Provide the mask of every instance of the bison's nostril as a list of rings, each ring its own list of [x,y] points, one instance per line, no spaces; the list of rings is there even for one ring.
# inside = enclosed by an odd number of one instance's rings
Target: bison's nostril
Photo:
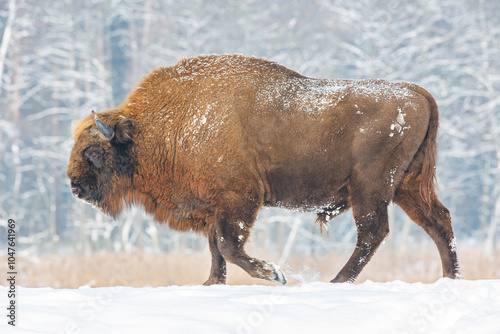
[[[78,196],[80,192],[80,188],[75,187],[71,187],[71,192],[72,190],[73,195],[78,197]]]
[[[83,198],[85,196],[86,190],[84,186],[79,181],[75,180],[71,180],[71,190],[73,195],[79,198]]]

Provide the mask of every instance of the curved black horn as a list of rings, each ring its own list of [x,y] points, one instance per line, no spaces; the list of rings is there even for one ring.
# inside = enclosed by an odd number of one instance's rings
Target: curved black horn
[[[97,127],[100,131],[106,138],[110,140],[114,137],[115,133],[114,133],[113,129],[112,129],[101,121],[97,116],[98,115],[94,115],[94,119]]]

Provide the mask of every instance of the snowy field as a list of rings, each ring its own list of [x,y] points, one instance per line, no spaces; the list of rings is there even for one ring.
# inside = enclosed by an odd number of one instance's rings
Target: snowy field
[[[292,286],[174,286],[158,288],[132,288],[126,287],[63,289],[17,287],[17,324],[15,328],[8,326],[4,316],[0,328],[0,333],[199,333],[424,333],[500,333],[500,280],[483,280],[475,281],[442,279],[432,284],[411,284],[402,282],[350,284],[308,283]],[[7,304],[7,287],[0,287],[2,310]]]

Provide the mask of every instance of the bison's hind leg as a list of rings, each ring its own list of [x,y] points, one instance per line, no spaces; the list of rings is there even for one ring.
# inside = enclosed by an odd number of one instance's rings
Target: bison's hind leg
[[[371,179],[367,173],[359,172],[352,175],[348,188],[349,196],[349,203],[352,208],[353,215],[357,230],[357,239],[355,248],[351,256],[345,265],[331,282],[353,282],[361,271],[369,261],[379,246],[389,233],[388,214],[387,207],[391,197],[391,189],[383,178],[379,178]]]
[[[439,200],[434,191],[430,194],[431,204],[427,204],[422,198],[420,190],[420,175],[410,174],[404,179],[402,184],[397,190],[395,194],[394,202],[403,209],[408,216],[417,224],[423,228],[436,244],[441,258],[443,274],[444,277],[457,278],[461,277],[459,268],[456,244],[449,211]]]

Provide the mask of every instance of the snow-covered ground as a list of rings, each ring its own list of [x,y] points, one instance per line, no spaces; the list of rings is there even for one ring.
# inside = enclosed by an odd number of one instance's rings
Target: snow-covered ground
[[[8,318],[1,316],[0,333],[226,333],[454,333],[500,333],[500,280],[483,280],[475,281],[442,279],[432,284],[411,284],[398,281],[389,283],[335,284],[315,282],[292,286],[174,286],[158,288],[131,288],[127,287],[64,289],[17,287],[16,328],[7,325]],[[0,305],[6,314],[8,287],[0,287]]]

